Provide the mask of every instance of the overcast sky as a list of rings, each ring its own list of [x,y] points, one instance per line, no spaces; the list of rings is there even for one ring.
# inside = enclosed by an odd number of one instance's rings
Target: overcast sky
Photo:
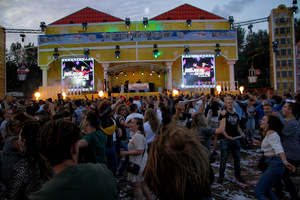
[[[131,0],[96,0],[98,1],[90,0],[25,0],[0,0],[0,25],[5,28],[30,29],[39,29],[40,22],[45,22],[49,24],[55,21],[73,13],[87,6],[102,12],[124,19],[128,16],[133,21],[142,21],[143,17],[151,18],[155,16],[163,13],[183,4],[187,3],[191,5],[228,19],[229,16],[234,16],[235,22],[239,22],[261,18],[269,16],[271,9],[276,8],[281,4],[291,7],[293,0],[192,0],[188,1],[184,0]],[[21,42],[20,34],[6,34],[6,46],[8,49],[12,42]],[[37,45],[37,35],[27,34],[26,36],[25,43],[33,42]],[[268,29],[267,23],[254,24],[253,30],[256,31],[259,29]],[[299,13],[295,16],[299,18],[300,14]]]

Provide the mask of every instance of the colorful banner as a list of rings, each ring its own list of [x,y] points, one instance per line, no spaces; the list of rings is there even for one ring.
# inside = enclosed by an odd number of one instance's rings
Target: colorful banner
[[[66,34],[40,35],[38,37],[38,45],[63,44],[86,43],[116,42],[144,41],[178,41],[201,40],[236,40],[236,30],[177,30],[175,31],[144,31],[122,32],[108,32],[88,33]]]

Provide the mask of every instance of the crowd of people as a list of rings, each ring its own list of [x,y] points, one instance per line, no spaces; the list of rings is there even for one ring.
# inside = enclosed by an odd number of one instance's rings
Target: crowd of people
[[[257,183],[254,193],[257,199],[283,199],[283,185],[285,185],[292,199],[299,199],[298,191],[290,176],[296,172],[300,162],[300,94],[293,95],[288,93],[283,96],[255,92],[238,95],[227,94],[214,96],[196,93],[180,94],[175,97],[162,91],[158,96],[121,96],[115,97],[71,100],[70,98],[54,100],[50,98],[44,100],[21,100],[14,97],[10,100],[4,98],[0,103],[1,160],[0,195],[10,199],[119,199],[118,180],[125,179],[133,183],[135,200],[150,199],[192,200],[197,199],[207,200],[212,199],[211,185],[215,182],[215,176],[211,165],[215,160],[215,155],[220,152],[219,174],[216,183],[223,184],[229,153],[233,156],[236,182],[247,183],[241,173],[240,158],[241,148],[254,148],[255,145],[260,146],[264,156],[262,159],[267,166]]]

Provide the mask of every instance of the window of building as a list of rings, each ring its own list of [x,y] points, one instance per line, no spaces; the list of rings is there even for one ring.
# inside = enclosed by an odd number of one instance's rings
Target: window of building
[[[282,86],[283,84],[283,89],[288,89],[288,83],[283,83]]]
[[[277,34],[278,34],[278,28],[275,28],[274,33]]]
[[[280,40],[280,44],[283,45],[287,44],[286,43],[286,39],[285,38],[281,38]]]
[[[280,30],[280,34],[285,34],[286,30],[285,32],[285,27],[281,27]]]
[[[290,82],[290,86],[291,92],[293,89],[293,87],[294,83],[292,82]]]
[[[290,27],[287,27],[286,29],[286,33],[290,33],[291,31]]]
[[[280,90],[280,83],[277,83],[277,90]]]
[[[291,44],[291,38],[287,38],[287,44]]]
[[[288,55],[292,55],[292,50],[290,49],[288,49]]]
[[[286,67],[287,65],[287,61],[286,60],[282,60],[282,67]]]
[[[300,81],[300,75],[298,75],[298,81]]]
[[[278,50],[276,53],[276,56],[280,56],[280,54]]]
[[[280,67],[280,60],[277,60],[276,63],[276,67]]]
[[[286,56],[286,49],[281,49],[281,56]]]
[[[280,18],[280,23],[285,23],[285,18]]]
[[[297,52],[298,56],[300,54],[300,50],[298,50]]]
[[[300,60],[299,58],[297,62],[298,64],[299,66],[300,64]]]
[[[278,24],[278,18],[275,18],[275,24]]]
[[[288,60],[288,66],[292,66],[292,60]]]
[[[277,71],[276,75],[278,79],[279,77],[280,79],[280,71]]]
[[[293,72],[292,71],[288,71],[288,74],[291,79],[293,76]]]
[[[276,41],[278,45],[279,43],[279,39],[275,39],[275,43]]]
[[[287,71],[282,71],[282,78],[287,78]]]
[[[287,24],[288,23],[290,23],[290,18],[288,16],[286,19]]]

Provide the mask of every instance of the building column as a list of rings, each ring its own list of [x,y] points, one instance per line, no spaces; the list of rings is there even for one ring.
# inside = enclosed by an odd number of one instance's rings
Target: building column
[[[48,71],[50,67],[48,66],[40,66],[40,67],[42,71],[42,86],[45,87],[47,86],[47,71]]]
[[[236,62],[236,60],[227,60],[227,64],[229,65],[229,69],[230,83],[230,91],[234,91],[236,90],[235,85],[234,70],[234,65]]]
[[[169,91],[170,93],[172,89],[173,89],[172,86],[172,68],[173,62],[169,61],[167,63],[166,61],[167,69],[167,88]]]
[[[103,78],[104,76],[104,92],[107,93],[108,91],[108,80],[109,82],[108,78],[108,74],[107,71],[108,73],[109,63],[102,63],[102,65],[104,74]]]

